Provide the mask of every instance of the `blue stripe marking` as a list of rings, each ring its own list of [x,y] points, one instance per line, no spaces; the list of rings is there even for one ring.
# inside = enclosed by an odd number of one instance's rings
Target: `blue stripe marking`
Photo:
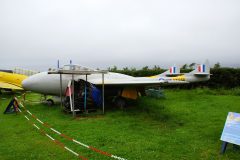
[[[205,65],[202,65],[202,71],[205,72]]]

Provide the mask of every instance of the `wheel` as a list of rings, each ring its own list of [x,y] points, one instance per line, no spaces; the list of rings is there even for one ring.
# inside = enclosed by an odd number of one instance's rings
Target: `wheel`
[[[46,101],[48,106],[53,106],[54,105],[54,101],[51,99],[47,99],[47,101]]]

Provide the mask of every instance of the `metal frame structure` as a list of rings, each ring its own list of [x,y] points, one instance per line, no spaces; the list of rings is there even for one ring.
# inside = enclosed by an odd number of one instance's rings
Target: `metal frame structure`
[[[102,111],[103,115],[105,111],[104,94],[104,74],[108,73],[108,71],[98,70],[88,70],[90,71],[82,70],[69,70],[59,69],[55,71],[49,71],[48,74],[59,74],[60,76],[60,92],[61,104],[61,108],[63,108],[63,96],[62,89],[63,91],[62,80],[62,76],[63,74],[67,74],[72,75],[73,89],[73,99],[71,104],[72,106],[71,110],[73,113],[73,117],[77,116],[76,115],[76,111],[80,111],[79,110],[75,110],[74,103],[74,75],[85,75],[86,77],[85,82],[87,82],[87,76],[93,74],[102,74]],[[87,109],[86,111],[86,97],[85,95],[84,102],[84,112],[86,113]],[[85,92],[86,90],[86,84],[85,86]],[[86,93],[85,94],[86,96]]]

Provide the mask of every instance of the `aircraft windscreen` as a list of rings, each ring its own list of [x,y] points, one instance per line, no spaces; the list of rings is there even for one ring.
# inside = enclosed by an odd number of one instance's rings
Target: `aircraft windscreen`
[[[63,70],[72,70],[85,71],[94,71],[94,69],[92,69],[78,65],[64,65],[63,68]]]

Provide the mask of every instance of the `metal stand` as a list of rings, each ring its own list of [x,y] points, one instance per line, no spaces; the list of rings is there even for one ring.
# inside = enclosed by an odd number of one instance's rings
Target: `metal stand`
[[[60,94],[61,104],[61,108],[63,108],[63,102],[62,95],[63,97],[62,92],[62,74],[60,74]]]
[[[74,119],[76,116],[75,108],[74,101],[74,91],[75,93],[74,86],[74,76],[72,73],[72,102],[73,112],[72,110]]]
[[[221,149],[221,154],[224,154],[226,150],[228,143],[229,142],[223,142]]]
[[[70,69],[70,70],[59,69],[56,71],[49,71],[48,74],[60,74],[60,90],[61,106],[63,109],[63,95],[64,97],[62,90],[63,92],[63,88],[62,79],[63,79],[62,74],[65,74],[72,75],[72,81],[71,79],[72,85],[72,87],[70,84],[70,88],[72,95],[71,97],[70,95],[70,102],[71,110],[73,113],[73,117],[76,117],[76,111],[78,111],[79,110],[75,110],[74,103],[74,75],[86,75],[85,88],[85,93],[84,108],[84,112],[87,113],[87,75],[96,74],[102,74],[102,111],[103,115],[105,113],[105,109],[104,88],[104,74],[108,73],[108,71],[92,70],[74,70]]]
[[[104,100],[105,100],[104,97],[104,73],[102,73],[102,111],[104,115],[105,111],[105,107]]]
[[[86,110],[87,105],[86,107],[87,103],[87,73],[86,75],[85,82],[84,95],[84,112],[87,113],[87,108]]]

